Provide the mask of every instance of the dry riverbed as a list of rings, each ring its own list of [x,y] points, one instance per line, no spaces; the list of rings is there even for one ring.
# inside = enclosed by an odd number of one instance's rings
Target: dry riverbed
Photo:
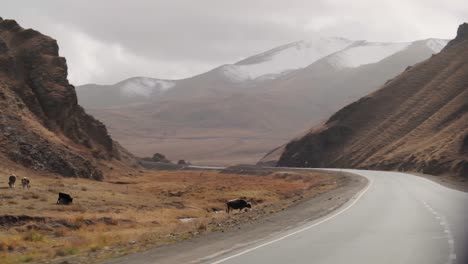
[[[0,171],[0,259],[2,264],[18,263],[92,263],[114,256],[174,243],[215,231],[223,232],[243,223],[250,222],[282,210],[304,199],[328,192],[340,185],[341,178],[333,174],[323,172],[291,171],[271,171],[251,172],[240,170],[220,171],[181,170],[179,171],[140,171],[129,174],[115,173],[101,182],[83,179],[65,178],[46,174],[30,176],[32,188],[24,191],[18,186],[13,192],[7,189],[7,173]],[[228,215],[224,212],[226,200],[243,197],[252,202],[253,207],[251,211]],[[58,192],[66,192],[73,196],[75,204],[67,206],[55,204]]]

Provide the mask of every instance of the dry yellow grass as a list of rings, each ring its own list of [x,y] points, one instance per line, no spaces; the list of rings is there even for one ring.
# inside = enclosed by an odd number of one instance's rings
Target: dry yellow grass
[[[290,172],[276,172],[265,176],[253,175],[230,174],[213,171],[140,171],[129,173],[115,171],[104,181],[100,182],[86,179],[64,178],[48,174],[32,175],[30,171],[18,170],[17,175],[31,178],[31,189],[23,190],[18,186],[13,192],[7,189],[7,176],[10,171],[0,169],[0,218],[6,215],[36,217],[35,219],[25,218],[18,222],[4,220],[0,222],[0,258],[3,264],[37,261],[47,259],[79,259],[87,263],[113,255],[122,254],[154,246],[177,242],[203,233],[228,228],[241,222],[248,221],[282,209],[302,198],[329,190],[336,187],[336,180],[329,176],[311,172],[294,173]],[[226,200],[243,197],[252,202],[253,208],[250,212],[227,215],[224,211]],[[58,192],[68,192],[74,199],[73,205],[65,206],[55,204]],[[192,219],[186,223],[179,219]]]

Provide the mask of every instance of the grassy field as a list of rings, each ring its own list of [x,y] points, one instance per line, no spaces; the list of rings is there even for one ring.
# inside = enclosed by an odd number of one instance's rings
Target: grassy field
[[[337,181],[333,176],[314,172],[271,172],[266,175],[239,174],[234,172],[202,171],[146,171],[142,170],[124,174],[115,172],[101,182],[83,179],[65,178],[47,174],[30,176],[32,189],[24,190],[17,183],[16,190],[10,191],[7,187],[7,171],[0,171],[0,259],[2,264],[47,261],[53,263],[66,260],[70,263],[91,263],[107,257],[124,254],[155,246],[173,243],[212,231],[221,231],[247,221],[253,221],[259,217],[281,210],[301,199],[325,192],[336,187]],[[253,206],[249,212],[239,212],[229,215],[224,212],[226,200],[239,197],[249,200]],[[73,205],[55,205],[58,192],[68,192],[74,199]],[[31,172],[22,172],[27,176]]]

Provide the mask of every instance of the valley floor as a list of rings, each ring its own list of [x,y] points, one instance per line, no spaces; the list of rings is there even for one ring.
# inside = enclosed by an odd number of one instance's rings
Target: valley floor
[[[30,176],[32,189],[24,190],[17,185],[13,192],[7,188],[7,171],[0,171],[0,258],[2,264],[27,262],[40,263],[60,263],[64,261],[71,263],[91,263],[115,256],[182,241],[214,231],[227,231],[242,224],[250,223],[265,216],[282,210],[306,198],[315,197],[335,189],[343,185],[347,178],[334,173],[306,171],[223,171],[180,170],[176,171],[145,171],[141,170],[129,173],[115,172],[101,182],[83,179],[65,178],[47,174]],[[253,203],[253,209],[247,212],[239,212],[229,215],[224,212],[226,200],[243,197]],[[55,205],[58,192],[69,193],[74,199],[73,206]],[[19,176],[30,175],[29,171]]]

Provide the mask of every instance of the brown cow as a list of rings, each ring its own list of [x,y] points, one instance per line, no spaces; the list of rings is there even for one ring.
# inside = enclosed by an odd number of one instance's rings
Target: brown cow
[[[29,189],[30,187],[30,181],[27,177],[23,177],[21,181],[22,187],[24,189]]]

